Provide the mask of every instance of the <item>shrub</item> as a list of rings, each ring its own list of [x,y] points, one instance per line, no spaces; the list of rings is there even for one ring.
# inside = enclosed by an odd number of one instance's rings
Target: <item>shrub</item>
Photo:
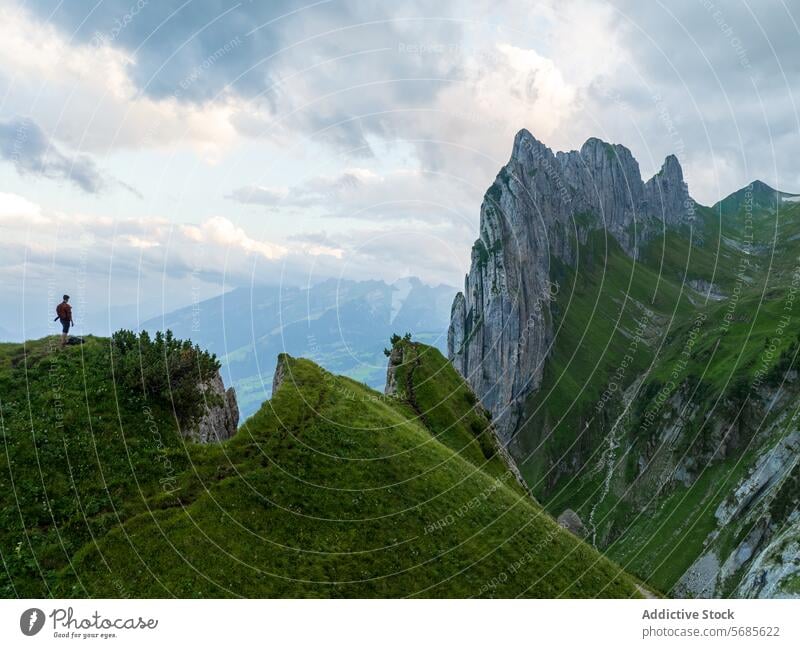
[[[476,418],[474,418],[470,423],[470,430],[477,440],[483,455],[487,459],[491,459],[495,453],[495,448],[490,437],[491,433],[484,422]]]
[[[781,354],[774,365],[770,369],[766,376],[767,383],[773,386],[778,386],[784,379],[788,371],[794,368],[795,359],[798,352],[798,345],[796,341],[792,341],[788,347]]]
[[[165,333],[157,332],[153,340],[145,330],[138,335],[128,330],[120,330],[112,335],[112,352],[115,382],[119,390],[128,390],[132,393],[142,393],[145,397],[173,407],[176,416],[182,424],[190,424],[203,413],[204,399],[201,388],[221,367],[215,355],[201,349],[189,340],[177,340],[169,329]]]
[[[751,386],[747,376],[741,376],[734,380],[728,390],[728,397],[736,406],[743,404],[747,399],[750,394]]]

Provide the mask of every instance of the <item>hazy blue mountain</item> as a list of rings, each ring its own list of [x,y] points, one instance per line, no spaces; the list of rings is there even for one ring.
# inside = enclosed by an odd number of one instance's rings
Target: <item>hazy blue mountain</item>
[[[170,328],[178,337],[189,338],[218,355],[223,364],[222,370],[226,384],[235,386],[243,420],[256,411],[271,394],[271,383],[277,355],[282,352],[311,359],[332,372],[349,376],[376,388],[382,388],[385,380],[386,358],[383,353],[393,332],[411,332],[415,338],[444,350],[452,300],[457,289],[445,285],[429,286],[412,277],[389,284],[382,281],[354,281],[330,279],[307,288],[259,286],[241,288],[143,322],[142,328],[153,331]]]

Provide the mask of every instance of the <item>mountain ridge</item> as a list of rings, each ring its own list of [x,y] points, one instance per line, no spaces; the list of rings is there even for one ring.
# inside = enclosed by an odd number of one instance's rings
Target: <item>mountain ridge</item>
[[[309,360],[283,354],[278,358],[273,397],[229,439],[205,445],[183,438],[174,420],[169,395],[157,398],[117,386],[111,364],[138,360],[136,347],[122,347],[112,361],[109,340],[91,338],[81,347],[60,349],[47,339],[20,345],[0,345],[4,445],[0,453],[0,551],[4,559],[0,588],[5,596],[44,597],[512,597],[642,597],[641,583],[557,524],[522,488],[497,454],[487,417],[467,386],[437,349],[405,339],[394,343],[411,362],[398,365],[400,389],[415,393],[416,411],[406,397],[388,398],[351,379],[331,374]],[[51,390],[54,362],[64,378],[80,370],[84,382],[66,380],[58,395]],[[25,400],[40,394],[31,417]]]
[[[748,204],[750,208],[774,210],[785,201],[791,202],[800,195],[786,192],[775,189],[763,181],[754,180],[743,187],[731,193],[713,205],[712,209],[725,216],[735,215]]]
[[[555,287],[550,277],[553,264],[574,265],[579,244],[585,244],[591,231],[602,229],[610,234],[631,257],[637,257],[641,245],[655,236],[663,225],[687,225],[693,216],[693,208],[678,160],[673,155],[666,158],[661,170],[645,183],[629,149],[590,137],[579,151],[554,153],[524,129],[516,135],[509,162],[501,169],[481,204],[480,236],[473,247],[471,266],[462,292],[454,299],[448,333],[448,355],[492,413],[506,435],[515,426],[519,413],[514,403],[541,384],[543,360],[553,339],[552,316],[549,306]],[[521,258],[532,266],[523,273],[518,269]],[[501,350],[496,355],[489,352],[496,346]]]
[[[502,168],[482,204],[480,231],[463,291],[454,298],[447,354],[487,408],[536,498],[555,516],[569,513],[587,528],[589,540],[634,573],[665,592],[686,596],[797,596],[800,568],[797,550],[789,560],[786,552],[800,543],[796,520],[798,457],[782,450],[796,432],[790,404],[798,397],[794,294],[800,281],[795,260],[800,253],[800,203],[758,200],[730,205],[726,213],[691,201],[676,157],[667,157],[662,172],[644,183],[628,149],[590,138],[580,152],[555,154],[524,131],[517,136],[509,164]],[[749,501],[761,466],[771,466],[773,478]],[[754,193],[767,196],[772,190],[756,184]],[[732,507],[741,512],[729,519],[720,513]]]

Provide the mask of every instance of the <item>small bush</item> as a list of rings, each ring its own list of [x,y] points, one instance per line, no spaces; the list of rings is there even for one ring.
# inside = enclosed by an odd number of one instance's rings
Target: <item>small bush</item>
[[[747,376],[741,376],[733,381],[728,390],[728,398],[736,405],[740,405],[744,403],[750,394],[751,386]]]
[[[788,348],[783,351],[776,362],[768,372],[766,378],[767,383],[773,386],[778,386],[784,379],[787,372],[794,368],[794,364],[798,351],[798,345],[796,341],[792,341]]]
[[[470,429],[472,433],[475,437],[479,437],[483,433],[485,429],[485,425],[479,419],[475,418],[470,421]]]
[[[147,398],[172,406],[179,421],[185,424],[191,423],[202,414],[204,402],[201,385],[210,379],[221,367],[216,357],[192,344],[190,340],[177,340],[169,330],[165,333],[157,332],[153,340],[145,330],[138,335],[128,330],[120,330],[112,335],[112,352],[115,382],[119,390],[128,390],[132,393],[141,393]]]

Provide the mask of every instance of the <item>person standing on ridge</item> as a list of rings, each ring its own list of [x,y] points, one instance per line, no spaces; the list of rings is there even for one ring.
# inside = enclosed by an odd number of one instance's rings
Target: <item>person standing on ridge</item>
[[[72,319],[72,309],[69,303],[69,295],[63,295],[63,300],[56,308],[56,317],[54,321],[59,320],[62,326],[61,345],[64,346],[67,341],[67,337],[70,326],[74,326],[74,323]]]

